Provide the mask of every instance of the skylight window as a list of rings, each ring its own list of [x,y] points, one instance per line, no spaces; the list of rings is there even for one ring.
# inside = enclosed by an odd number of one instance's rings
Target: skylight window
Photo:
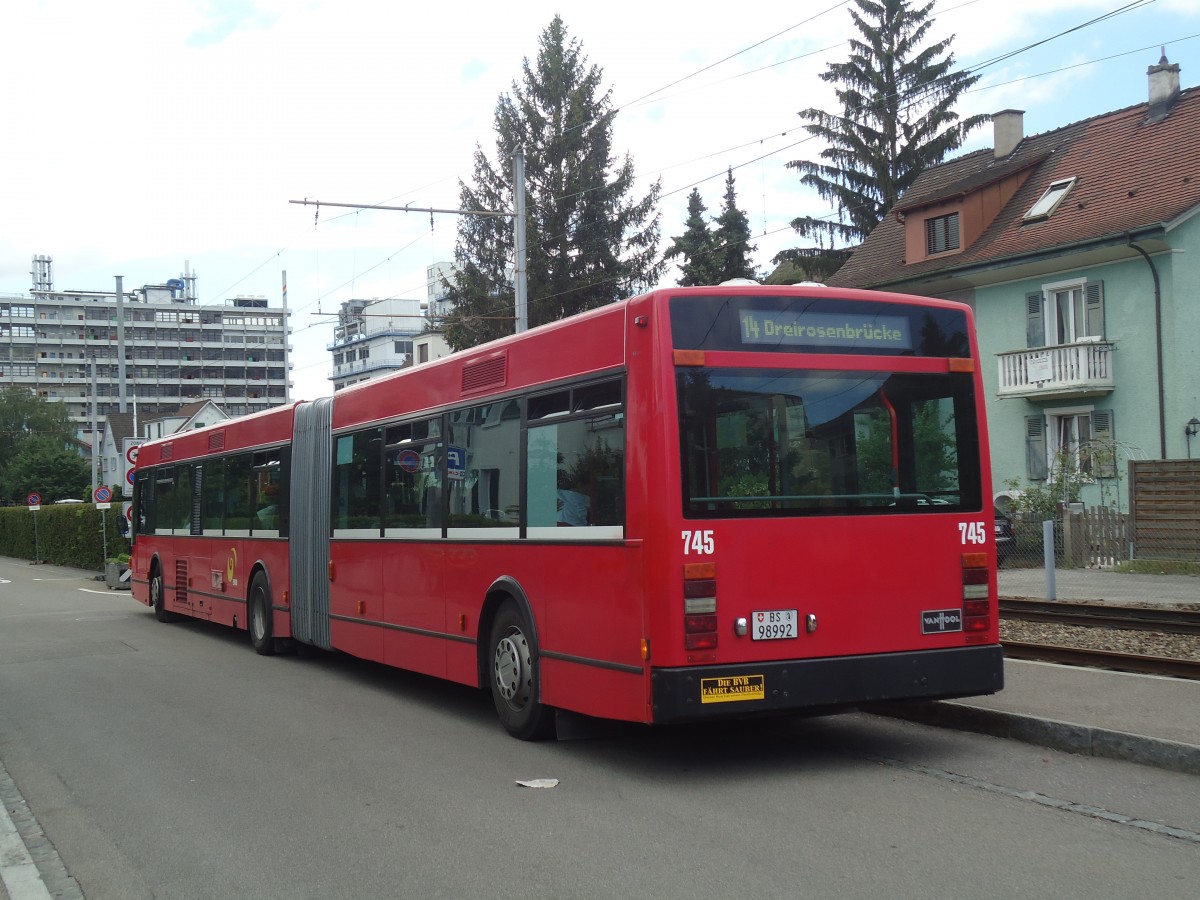
[[[1038,220],[1048,218],[1062,201],[1077,179],[1073,177],[1052,182],[1042,196],[1024,216],[1024,221]]]

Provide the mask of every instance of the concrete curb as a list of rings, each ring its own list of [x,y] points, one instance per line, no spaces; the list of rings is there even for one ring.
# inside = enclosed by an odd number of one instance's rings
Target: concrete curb
[[[921,723],[990,735],[1079,754],[1120,760],[1200,776],[1200,746],[1084,725],[1039,718],[1027,715],[972,706],[954,701],[926,701],[900,704],[879,704],[862,707],[863,711]]]

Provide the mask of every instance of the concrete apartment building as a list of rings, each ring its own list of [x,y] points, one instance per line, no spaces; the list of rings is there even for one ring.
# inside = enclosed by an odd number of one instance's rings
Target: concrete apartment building
[[[444,313],[445,300],[441,282],[451,271],[451,263],[434,263],[427,268],[427,295],[425,300],[395,298],[355,299],[342,303],[333,339],[325,348],[332,353],[332,373],[330,378],[336,391],[362,381],[447,355],[450,351],[443,337],[432,325],[432,320]]]
[[[216,304],[199,304],[194,273],[185,270],[184,276],[118,293],[116,281],[109,291],[54,288],[52,258],[38,255],[34,257],[30,295],[0,294],[0,387],[25,386],[45,400],[64,403],[82,438],[91,439],[92,364],[95,360],[96,410],[102,434],[106,416],[118,413],[123,394],[129,411],[135,402],[139,418],[145,420],[171,414],[187,403],[213,399],[232,417],[286,403],[290,394],[289,313],[285,306],[271,306],[266,298],[241,296]]]

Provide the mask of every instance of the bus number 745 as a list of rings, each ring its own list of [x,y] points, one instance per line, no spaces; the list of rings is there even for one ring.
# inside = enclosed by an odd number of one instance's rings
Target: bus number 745
[[[683,530],[682,535],[684,547],[684,554],[710,555],[714,553],[714,539],[712,530],[695,531]]]
[[[986,543],[987,537],[986,524],[983,522],[960,522],[958,525],[962,544],[966,545],[968,544],[981,545]]]

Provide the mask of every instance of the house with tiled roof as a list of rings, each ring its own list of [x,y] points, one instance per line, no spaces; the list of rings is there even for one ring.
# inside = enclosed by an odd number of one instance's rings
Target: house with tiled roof
[[[181,405],[177,411],[145,422],[142,428],[142,436],[146,439],[155,439],[183,431],[206,427],[231,418],[222,408],[211,400],[203,400]]]
[[[1148,101],[1034,136],[1023,135],[1023,111],[1009,110],[994,115],[994,148],[964,155],[925,171],[828,283],[833,285],[891,290],[964,301],[974,309],[987,393],[993,480],[998,490],[1013,480],[1025,485],[1053,481],[1064,467],[1084,475],[1084,502],[1124,500],[1126,462],[1130,459],[1177,459],[1200,453],[1196,423],[1200,413],[1200,89],[1180,90],[1180,68],[1164,58],[1148,70]]]

